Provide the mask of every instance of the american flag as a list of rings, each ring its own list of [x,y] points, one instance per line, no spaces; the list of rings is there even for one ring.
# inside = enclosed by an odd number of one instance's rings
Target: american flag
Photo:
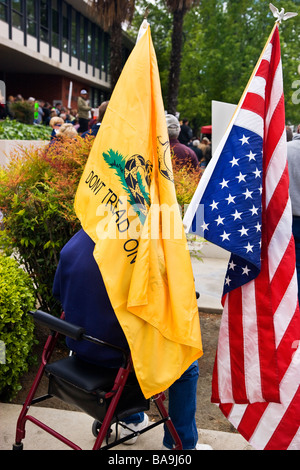
[[[289,192],[282,69],[278,25],[276,24],[267,42],[225,135],[203,175],[183,221],[188,231],[195,233],[231,252],[222,299],[223,311],[212,383],[212,401],[218,403],[225,416],[250,443],[256,449],[300,449],[300,318],[297,291],[294,240],[292,234],[292,217]]]

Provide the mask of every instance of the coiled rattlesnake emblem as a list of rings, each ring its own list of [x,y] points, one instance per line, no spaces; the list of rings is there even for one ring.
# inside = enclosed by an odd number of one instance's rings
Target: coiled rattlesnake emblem
[[[161,137],[157,137],[157,151],[159,167],[160,174],[165,178],[172,182],[174,181],[173,178],[173,173],[172,168],[170,168],[171,164],[171,160],[170,159],[168,164],[167,162],[169,153],[170,145],[169,139],[164,142],[161,141]]]
[[[150,196],[150,187],[153,165],[149,160],[145,161],[144,157],[138,154],[133,155],[129,157],[125,157],[118,152],[110,149],[106,152],[103,152],[103,157],[106,162],[116,173],[120,181],[123,188],[128,195],[129,201],[138,215],[142,224],[144,222],[151,203]]]
[[[104,161],[113,169],[117,175],[123,188],[128,194],[129,201],[138,215],[143,224],[145,220],[151,203],[150,194],[150,187],[153,165],[149,160],[146,161],[144,157],[138,154],[127,157],[125,157],[117,151],[110,149],[107,152],[103,152]],[[171,160],[167,163],[170,145],[169,140],[162,142],[160,137],[157,137],[157,144],[158,166],[160,174],[169,181],[173,182],[173,173],[171,167]]]

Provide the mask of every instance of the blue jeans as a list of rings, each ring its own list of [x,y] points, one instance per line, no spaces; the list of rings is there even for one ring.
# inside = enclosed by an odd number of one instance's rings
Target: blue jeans
[[[169,414],[180,438],[182,443],[183,449],[187,450],[195,448],[198,440],[198,433],[195,419],[196,407],[197,385],[199,373],[198,361],[195,361],[169,389]],[[138,413],[123,420],[126,424],[142,422],[144,418],[144,413]],[[170,449],[173,447],[173,440],[165,425],[164,430],[165,432],[163,442],[164,446]]]
[[[292,228],[293,234],[295,241],[296,261],[296,265],[298,284],[298,299],[300,304],[299,286],[300,288],[300,217],[295,217],[294,215],[293,220],[293,224]]]

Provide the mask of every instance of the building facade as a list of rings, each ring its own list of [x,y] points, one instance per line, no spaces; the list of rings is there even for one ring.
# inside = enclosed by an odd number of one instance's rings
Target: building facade
[[[92,106],[96,107],[110,96],[109,58],[109,34],[103,30],[85,1],[81,0],[0,0],[0,78],[6,85],[6,96],[20,94],[26,99],[31,96],[48,102],[53,105],[60,101],[64,107],[70,104],[72,108],[77,108],[77,97],[83,87],[89,92],[89,98]],[[123,43],[123,55],[126,60],[133,46],[132,42],[124,32]]]

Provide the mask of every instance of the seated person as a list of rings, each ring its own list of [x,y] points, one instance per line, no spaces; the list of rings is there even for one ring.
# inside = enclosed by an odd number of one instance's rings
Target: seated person
[[[54,296],[60,300],[65,313],[65,320],[85,328],[86,333],[127,350],[129,347],[125,336],[112,307],[98,266],[93,255],[94,243],[88,235],[81,228],[62,249],[59,264],[55,276],[53,288]],[[206,450],[211,448],[205,445],[197,444],[198,436],[195,419],[196,407],[196,392],[199,373],[197,360],[195,361],[180,378],[169,388],[169,414],[178,433],[184,449]],[[119,367],[122,362],[122,356],[120,352],[104,346],[100,347],[92,343],[86,342],[76,342],[68,337],[67,342],[68,347],[73,350],[84,360],[108,367]],[[148,418],[145,413],[138,413],[123,420],[126,424],[137,431],[147,426]],[[171,449],[173,441],[165,427],[164,448]],[[129,432],[126,428],[121,430],[121,438]],[[137,437],[124,442],[128,444],[133,444]]]
[[[64,123],[64,120],[61,118],[57,116],[53,116],[55,117],[52,117],[49,123],[50,127],[52,127],[53,130],[52,131],[50,140],[52,141],[56,137],[57,133],[60,128]]]
[[[79,230],[63,248],[61,252],[59,264],[54,278],[53,291],[54,296],[60,300],[65,313],[66,321],[82,326],[87,334],[123,348],[129,350],[129,346],[112,307],[98,266],[93,256],[94,243],[84,230]],[[80,342],[67,338],[67,346],[85,360],[107,367],[120,367],[122,360],[122,353],[109,347],[101,346],[85,341]]]

